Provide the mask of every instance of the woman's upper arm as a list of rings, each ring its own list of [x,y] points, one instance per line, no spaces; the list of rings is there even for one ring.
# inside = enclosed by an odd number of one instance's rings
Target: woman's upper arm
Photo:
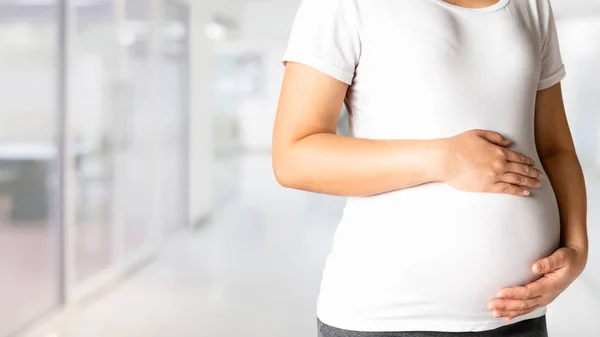
[[[293,23],[287,47],[283,59],[286,67],[275,124],[273,140],[274,155],[281,154],[281,149],[292,144],[298,140],[315,133],[335,133],[337,123],[348,86],[352,84],[361,51],[361,44],[359,35],[358,10],[355,0],[302,0]]]
[[[347,84],[304,64],[293,62],[287,62],[278,106],[275,121],[273,136],[273,152],[275,156],[295,142],[312,134],[321,133],[330,133],[335,134],[338,121],[343,102],[348,88]]]
[[[559,38],[553,11],[549,1],[545,1],[541,12],[545,20],[541,53],[541,68],[535,107],[535,133],[537,150],[541,159],[550,157],[561,151],[575,151],[567,120],[564,106],[560,81],[565,78],[566,74],[560,49]]]

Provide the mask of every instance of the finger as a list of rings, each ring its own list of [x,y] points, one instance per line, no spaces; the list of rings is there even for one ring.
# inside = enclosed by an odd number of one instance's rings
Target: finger
[[[480,129],[476,130],[476,131],[479,136],[494,144],[505,147],[509,145],[513,142],[512,141],[506,138],[500,134],[500,133],[487,130],[478,130]]]
[[[511,311],[524,311],[536,306],[541,305],[541,297],[540,296],[532,298],[523,300],[501,299],[495,299],[491,300],[488,304],[488,310]]]
[[[508,322],[513,319],[519,316],[521,316],[532,312],[538,308],[539,307],[534,307],[536,308],[531,308],[526,310],[520,311],[500,311],[502,310],[492,312],[491,315],[498,318],[502,317]]]
[[[496,182],[491,189],[491,192],[508,194],[522,196],[526,196],[530,194],[530,191],[522,187],[512,184],[504,182]]]
[[[530,299],[538,297],[543,294],[543,286],[540,282],[536,281],[523,286],[500,289],[497,294],[497,298],[504,299]]]
[[[508,162],[506,165],[506,171],[515,173],[537,179],[541,178],[543,174],[540,170],[531,166],[525,164],[512,162]]]
[[[498,318],[500,317],[504,317],[507,322],[519,316],[521,316],[532,312],[538,308],[540,306],[538,306],[524,310],[512,311],[496,310],[492,311],[491,315]]]
[[[541,182],[537,179],[532,178],[521,175],[514,173],[506,173],[499,177],[501,181],[515,185],[532,188],[537,188],[541,187]]]
[[[513,162],[525,164],[532,166],[535,164],[535,161],[531,158],[522,154],[521,153],[506,149],[505,152],[506,158],[509,162]]]
[[[532,267],[532,271],[536,274],[544,274],[564,267],[568,265],[568,256],[563,252],[565,251],[559,249],[559,250],[555,251],[551,256],[544,258],[535,262]]]

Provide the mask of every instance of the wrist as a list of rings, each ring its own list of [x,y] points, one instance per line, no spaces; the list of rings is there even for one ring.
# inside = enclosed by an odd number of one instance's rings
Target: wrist
[[[574,263],[574,267],[581,272],[584,270],[587,263],[588,257],[588,250],[587,246],[585,246],[577,244],[567,244],[563,246],[563,247],[571,250],[575,255]]]
[[[581,256],[587,259],[589,249],[588,251],[588,248],[586,246],[577,244],[566,244],[562,247],[568,248],[575,251]]]
[[[589,249],[589,248],[587,237],[587,233],[586,236],[582,239],[573,240],[573,237],[569,240],[564,237],[564,235],[561,239],[561,243],[560,246],[563,247],[569,248],[578,252],[586,255],[587,256]]]
[[[429,142],[431,156],[431,160],[428,161],[428,166],[430,178],[430,182],[444,182],[446,179],[446,173],[448,166],[449,158],[449,154],[448,145],[445,139],[441,138],[439,139],[434,139]]]

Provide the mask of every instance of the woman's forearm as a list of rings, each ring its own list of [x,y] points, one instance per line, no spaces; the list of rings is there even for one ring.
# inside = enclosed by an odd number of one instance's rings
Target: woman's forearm
[[[291,188],[333,195],[352,196],[368,196],[439,180],[444,158],[443,140],[372,140],[347,137],[326,133],[317,133],[297,141],[274,154],[274,170],[278,181],[283,185]]]
[[[588,253],[588,242],[586,218],[587,216],[587,202],[585,182],[581,166],[575,152],[565,150],[556,153],[546,158],[541,158],[542,163],[554,190],[559,207],[561,220],[561,246],[576,248]]]

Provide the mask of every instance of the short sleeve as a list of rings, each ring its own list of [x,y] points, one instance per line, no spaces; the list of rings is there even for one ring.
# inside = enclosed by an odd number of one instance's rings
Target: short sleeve
[[[542,90],[550,87],[561,81],[566,75],[566,73],[561,54],[558,35],[553,10],[548,0],[547,12],[544,16],[546,19],[545,25],[546,29],[542,46],[541,59],[541,73],[538,86],[538,90]]]
[[[360,43],[358,21],[358,11],[355,0],[302,0],[294,20],[287,47],[282,61],[284,65],[289,61],[302,63],[351,86],[360,54]]]

